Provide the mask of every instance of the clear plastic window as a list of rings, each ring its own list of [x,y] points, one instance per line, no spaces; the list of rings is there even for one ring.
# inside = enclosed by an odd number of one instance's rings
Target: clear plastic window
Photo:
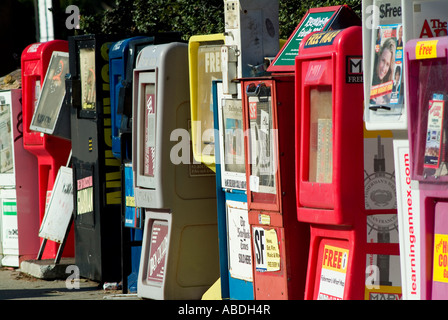
[[[224,159],[225,171],[230,172],[245,173],[244,141],[243,122],[242,105],[241,100],[230,100],[226,99],[223,108],[223,123],[222,123],[224,130]]]
[[[431,176],[435,178],[448,175],[448,168],[447,164],[448,160],[446,146],[447,148],[447,131],[448,125],[446,108],[448,99],[448,92],[446,84],[448,83],[448,69],[445,57],[444,59],[429,59],[421,61],[419,67],[419,85],[417,94],[418,96],[419,112],[418,119],[420,128],[420,154],[418,155],[423,165],[418,168],[418,174],[422,175],[426,178]]]
[[[199,132],[194,133],[196,138],[200,138],[200,143],[195,143],[196,153],[208,156],[213,156],[215,148],[214,145],[214,140],[213,105],[213,100],[211,84],[213,80],[218,80],[222,78],[221,63],[221,44],[219,45],[204,45],[199,47],[198,52],[198,69],[197,98],[197,121],[200,121]]]
[[[42,90],[31,124],[32,130],[35,130],[47,133],[53,133],[61,108],[65,94],[65,76],[68,72],[68,67],[69,61],[68,54],[54,52],[51,59],[46,75]]]
[[[257,87],[258,95],[248,97],[249,106],[250,128],[251,171],[250,182],[252,192],[276,194],[276,187],[275,182],[277,165],[275,156],[275,143],[276,139],[273,124],[270,88],[261,84]]]
[[[33,95],[34,99],[32,107],[32,113],[34,114],[35,111],[38,103],[41,91],[41,81],[37,79],[35,79],[34,86],[32,87]]]
[[[332,90],[331,86],[319,86],[310,89],[310,135],[309,158],[309,182],[328,183],[332,183],[333,161],[333,122],[332,118],[333,114],[332,109]]]
[[[80,51],[80,68],[81,88],[82,108],[83,110],[94,111],[96,110],[96,82],[95,75],[96,77],[95,68],[95,48],[81,48]]]
[[[155,84],[151,83],[143,84],[144,88],[144,97],[141,98],[144,99],[144,114],[145,122],[144,133],[145,131],[144,141],[143,164],[144,162],[143,171],[143,175],[150,177],[154,177],[155,159],[155,140],[156,128],[155,130],[156,122],[155,115],[156,109],[155,88]]]
[[[12,172],[14,163],[13,158],[13,148],[12,137],[11,114],[11,104],[4,104],[4,101],[0,101],[0,173]]]

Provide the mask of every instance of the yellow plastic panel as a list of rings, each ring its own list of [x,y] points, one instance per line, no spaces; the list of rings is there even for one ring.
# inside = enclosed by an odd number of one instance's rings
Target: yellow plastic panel
[[[191,133],[193,154],[195,161],[203,163],[215,172],[215,155],[213,113],[212,80],[218,80],[222,78],[220,49],[224,42],[224,34],[213,34],[209,35],[202,35],[192,36],[189,41],[189,65],[190,87],[191,125]]]

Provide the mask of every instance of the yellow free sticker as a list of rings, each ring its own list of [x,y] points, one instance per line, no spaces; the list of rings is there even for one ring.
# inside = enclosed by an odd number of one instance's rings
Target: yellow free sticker
[[[415,49],[416,59],[424,59],[437,58],[437,46],[438,40],[429,40],[425,41],[418,41]]]
[[[435,234],[434,241],[434,250],[433,273],[433,281],[448,283],[448,235],[440,234]]]
[[[347,269],[348,259],[349,250],[328,245],[325,245],[322,260],[322,268],[336,271],[346,273]]]

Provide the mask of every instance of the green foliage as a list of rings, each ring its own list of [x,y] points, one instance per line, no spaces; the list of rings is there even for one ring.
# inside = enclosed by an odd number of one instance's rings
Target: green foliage
[[[149,33],[173,31],[177,31],[182,33],[186,39],[195,34],[207,34],[224,32],[223,5],[223,0],[116,0],[115,6],[112,9],[92,15],[82,15],[81,20],[81,30],[85,33],[97,33],[99,32],[107,34],[125,33],[129,34],[136,33]]]
[[[83,33],[103,33],[107,34],[122,33],[148,33],[172,31],[177,31],[182,33],[185,40],[189,39],[192,35],[220,33],[224,32],[224,0],[116,0],[112,8],[98,13],[90,14],[82,14],[81,21],[81,29]],[[308,9],[319,7],[347,4],[359,15],[361,14],[361,0],[312,0],[308,1],[288,0],[279,0],[279,10],[280,38],[287,39],[300,21]]]
[[[352,8],[360,17],[361,15],[361,0],[309,0],[305,1],[289,0],[279,0],[279,28],[280,38],[287,39],[291,34],[297,26],[300,21],[305,14],[308,9],[315,8],[333,6],[346,4]]]

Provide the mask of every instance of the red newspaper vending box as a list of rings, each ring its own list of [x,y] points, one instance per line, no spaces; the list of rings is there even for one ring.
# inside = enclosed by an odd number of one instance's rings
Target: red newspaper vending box
[[[309,244],[309,225],[300,223],[297,219],[293,168],[295,153],[294,136],[291,130],[294,126],[294,73],[242,79],[243,97],[243,110],[247,189],[247,195],[252,244],[252,262],[255,299],[303,299]]]
[[[305,299],[340,299],[351,300],[374,299],[400,299],[401,287],[394,286],[397,280],[391,281],[395,264],[399,259],[399,243],[391,243],[392,230],[396,231],[396,209],[370,209],[365,189],[364,144],[362,54],[362,28],[357,26],[341,30],[312,33],[302,41],[296,61],[296,140],[299,145],[296,149],[296,170],[297,216],[299,221],[311,223],[310,251],[305,294]],[[376,174],[369,179],[378,179],[378,183],[386,183],[381,162],[375,161]],[[390,196],[386,190],[375,190],[374,200]],[[377,158],[382,158],[381,147]]]
[[[43,43],[35,43],[28,46],[23,52],[21,58],[22,86],[23,134],[23,142],[25,150],[36,156],[38,161],[38,189],[39,206],[38,210],[39,220],[41,223],[44,216],[46,202],[49,198],[60,166],[68,164],[67,163],[71,148],[71,142],[57,137],[30,130],[30,125],[39,96],[53,51],[68,52],[68,42],[61,40],[55,40]],[[54,259],[59,248],[59,244],[48,240],[41,259]],[[70,257],[74,256],[73,232],[71,232],[65,245],[63,256]],[[63,86],[65,82],[65,75],[60,75]]]

